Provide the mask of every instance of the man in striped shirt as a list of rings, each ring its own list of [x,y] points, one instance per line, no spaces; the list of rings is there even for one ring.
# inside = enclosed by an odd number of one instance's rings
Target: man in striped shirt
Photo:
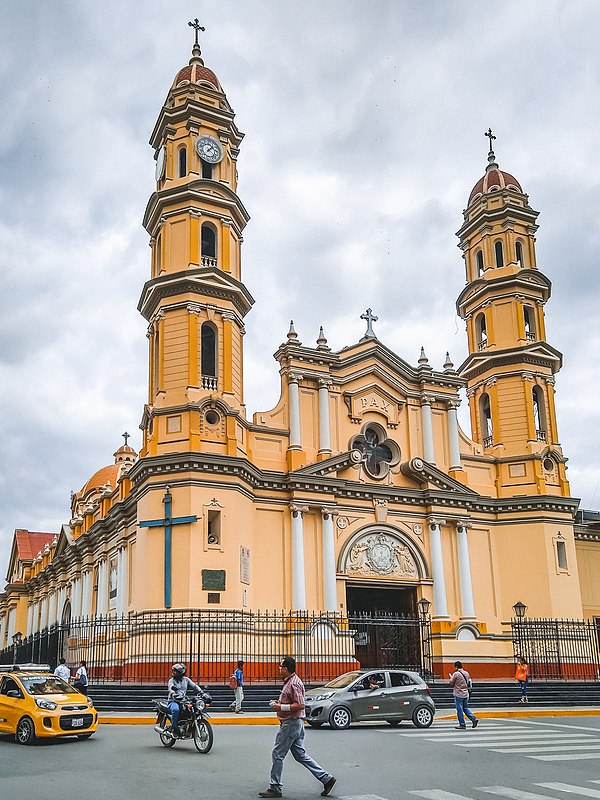
[[[284,682],[279,699],[268,704],[274,709],[280,722],[280,726],[272,753],[272,764],[269,789],[258,793],[260,798],[282,798],[282,774],[284,757],[291,751],[294,759],[307,768],[324,786],[321,796],[327,796],[337,780],[308,755],[304,748],[305,693],[303,684],[296,672],[296,663],[293,657],[285,656],[279,666],[280,674]]]

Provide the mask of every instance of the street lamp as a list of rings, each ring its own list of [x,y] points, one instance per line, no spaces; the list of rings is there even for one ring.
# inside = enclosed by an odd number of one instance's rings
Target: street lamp
[[[13,662],[16,663],[17,659],[17,650],[22,640],[22,634],[19,630],[12,635],[13,647]]]
[[[527,606],[520,601],[519,601],[512,606],[514,614],[517,619],[522,620],[526,614],[527,610]]]
[[[426,617],[429,611],[431,605],[431,601],[424,597],[422,597],[417,604],[420,614],[424,617]]]

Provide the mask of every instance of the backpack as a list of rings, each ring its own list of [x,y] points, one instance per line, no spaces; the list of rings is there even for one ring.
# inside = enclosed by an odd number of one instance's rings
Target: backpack
[[[236,676],[235,673],[230,676],[229,681],[229,685],[231,689],[236,689],[238,686],[238,681]]]
[[[88,685],[88,681],[87,676],[84,672],[82,672],[79,677],[78,679],[82,686],[86,686]]]

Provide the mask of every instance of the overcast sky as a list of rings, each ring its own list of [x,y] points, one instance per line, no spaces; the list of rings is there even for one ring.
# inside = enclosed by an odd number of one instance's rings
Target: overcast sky
[[[456,237],[470,190],[484,172],[488,142],[482,134],[491,125],[499,166],[517,177],[539,214],[538,265],[553,283],[553,295],[546,308],[548,342],[564,353],[564,368],[557,378],[558,423],[573,492],[586,508],[600,508],[600,464],[597,453],[600,412],[597,385],[600,374],[599,259],[600,4],[595,0],[505,0],[501,4],[458,0],[307,0],[131,1],[5,0],[0,6],[0,260],[2,295],[0,326],[0,578],[4,575],[14,528],[55,532],[69,519],[69,498],[97,469],[108,464],[126,429],[139,450],[139,424],[147,392],[147,325],[135,308],[150,271],[149,239],[141,224],[147,199],[155,187],[153,151],[147,141],[175,74],[189,59],[193,36],[187,21],[197,16],[206,29],[201,41],[204,63],[216,72],[245,134],[239,161],[239,195],[252,217],[244,234],[243,279],[257,302],[246,319],[245,379],[248,414],[274,407],[279,395],[278,365],[272,357],[293,319],[301,341],[314,345],[321,323],[334,350],[356,342],[366,330],[360,316],[369,305],[379,319],[374,328],[379,339],[415,366],[422,344],[434,368],[440,369],[448,349],[456,366],[467,356],[465,326],[454,310],[466,277]]]

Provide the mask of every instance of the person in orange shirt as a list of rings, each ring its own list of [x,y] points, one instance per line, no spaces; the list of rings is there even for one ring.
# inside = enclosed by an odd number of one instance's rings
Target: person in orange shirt
[[[529,666],[520,655],[517,660],[515,676],[516,681],[520,684],[521,694],[520,702],[524,703],[528,702],[527,692],[529,673]]]

